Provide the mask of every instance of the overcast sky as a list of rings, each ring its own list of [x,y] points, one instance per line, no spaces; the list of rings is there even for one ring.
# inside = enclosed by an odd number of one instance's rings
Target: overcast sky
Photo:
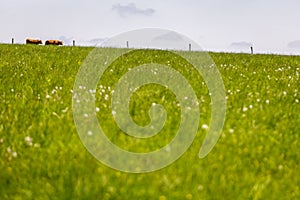
[[[45,39],[59,38],[64,40],[69,45],[74,38],[78,44],[84,45],[89,44],[93,45],[102,40],[127,31],[144,28],[160,28],[172,30],[191,38],[207,50],[216,51],[248,51],[252,44],[256,52],[275,53],[300,54],[300,0],[294,0],[185,0],[128,0],[13,0],[0,0],[0,43],[10,43],[12,36],[17,43],[24,43],[26,37]]]

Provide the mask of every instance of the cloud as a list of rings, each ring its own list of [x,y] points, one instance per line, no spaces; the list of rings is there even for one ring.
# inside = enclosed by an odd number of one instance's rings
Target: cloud
[[[57,39],[62,40],[64,44],[64,45],[71,46],[73,45],[73,40],[75,40],[75,45],[78,46],[94,46],[92,47],[99,45],[108,39],[109,38],[99,38],[89,39],[91,40],[87,39],[78,39],[77,37],[77,39],[73,37],[61,36],[59,37],[57,37]]]
[[[151,8],[143,9],[139,8],[138,9],[134,3],[130,3],[126,5],[124,5],[116,4],[112,6],[112,10],[117,12],[121,17],[125,17],[131,15],[140,15],[149,16],[154,14],[155,12],[155,10]]]
[[[190,39],[185,36],[180,34],[173,31],[157,28],[144,28],[126,32],[109,39],[102,43],[101,46],[106,47],[117,47],[126,48],[127,44],[128,44],[130,48],[136,48],[141,49],[139,48],[145,49],[143,48],[152,49],[164,49],[185,50],[189,50],[190,43],[193,50],[197,51],[202,49],[197,44]]]
[[[287,46],[290,48],[296,49],[300,49],[300,40],[294,40],[296,41],[291,41],[290,44],[289,42]]]
[[[161,33],[155,36],[151,41],[151,43],[155,46],[159,47],[163,49],[170,49],[183,50],[187,50],[189,49],[189,45],[193,45],[191,46],[193,50],[201,50],[201,49],[198,44],[197,44],[189,38],[185,37],[185,36],[172,31],[161,31]]]
[[[164,42],[164,40],[171,41],[175,41],[173,42],[183,40],[182,36],[173,32],[169,32],[164,34],[154,37],[156,38],[152,39],[155,41],[163,40]]]
[[[95,38],[88,41],[88,42],[94,45],[97,45],[102,43],[109,38]]]
[[[57,38],[62,41],[64,41],[62,42],[66,45],[71,45],[73,42],[73,37],[72,37],[61,36]]]
[[[78,40],[78,42],[77,42],[79,46],[93,46],[93,47],[101,45],[102,43],[108,39],[109,38],[93,38],[95,39],[85,40]]]
[[[241,42],[235,42],[231,43],[230,48],[233,49],[238,50],[242,50],[249,49],[252,45],[253,47],[252,43],[247,42],[243,41]]]

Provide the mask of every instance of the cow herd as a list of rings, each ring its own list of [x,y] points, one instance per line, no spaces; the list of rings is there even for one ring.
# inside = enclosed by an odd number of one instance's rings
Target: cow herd
[[[42,40],[37,39],[33,39],[27,38],[26,40],[26,44],[37,44],[35,45],[43,44]],[[63,45],[63,42],[59,40],[46,40],[45,43],[45,45]]]

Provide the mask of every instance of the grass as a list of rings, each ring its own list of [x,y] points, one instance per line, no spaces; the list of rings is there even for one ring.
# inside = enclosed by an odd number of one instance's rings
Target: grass
[[[173,199],[300,199],[300,155],[299,151],[300,141],[300,103],[299,86],[300,56],[258,55],[219,53],[210,53],[222,76],[226,90],[227,100],[227,115],[222,134],[217,144],[207,157],[199,160],[198,153],[207,130],[202,128],[203,123],[209,125],[210,112],[208,92],[200,77],[189,75],[188,72],[181,71],[198,90],[197,96],[200,102],[201,117],[197,137],[186,153],[172,165],[158,171],[142,174],[133,174],[121,172],[110,168],[97,161],[85,148],[78,137],[72,114],[72,91],[77,72],[92,48],[19,45],[4,45],[0,46],[0,113],[0,199]],[[118,129],[111,117],[108,102],[104,98],[105,94],[110,92],[108,88],[118,76],[124,73],[132,65],[147,61],[148,57],[140,55],[131,64],[124,61],[124,68],[117,68],[118,64],[112,65],[117,76],[106,75],[99,83],[105,90],[97,89],[97,106],[101,110],[97,114],[109,138],[118,145],[128,150],[142,152],[152,151],[165,145],[173,138],[172,130],[177,128],[180,110],[176,110],[176,98],[162,86],[146,86],[134,93],[130,105],[130,112],[136,123],[144,125],[150,122],[146,113],[153,101],[164,105],[169,114],[167,119],[166,126],[159,135],[147,140],[129,138]],[[171,64],[180,69],[178,63],[170,60]],[[160,58],[161,63],[169,62]],[[106,51],[116,51],[111,49],[102,49]]]

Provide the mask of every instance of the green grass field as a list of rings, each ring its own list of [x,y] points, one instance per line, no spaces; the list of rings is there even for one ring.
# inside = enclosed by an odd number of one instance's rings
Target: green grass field
[[[85,149],[78,136],[72,114],[72,94],[75,78],[79,68],[92,48],[19,45],[2,45],[0,47],[0,174],[0,199],[121,199],[155,199],[159,200],[176,199],[300,199],[300,82],[299,78],[300,68],[300,56],[258,55],[219,53],[210,53],[223,78],[227,99],[226,119],[221,137],[212,151],[203,159],[198,159],[198,152],[207,131],[204,125],[210,123],[210,100],[207,89],[203,84],[201,78],[183,69],[181,71],[198,90],[197,96],[199,100],[201,115],[198,133],[192,145],[184,155],[170,166],[155,172],[140,174],[125,173],[110,168],[99,162]],[[169,114],[167,119],[166,126],[159,135],[147,140],[129,138],[118,129],[110,114],[109,104],[105,97],[110,91],[117,76],[107,74],[99,83],[103,88],[96,92],[99,119],[103,125],[108,137],[116,144],[127,150],[139,152],[153,151],[167,144],[174,136],[174,130],[178,129],[179,113],[174,95],[164,88],[156,85],[144,87],[133,95],[130,105],[130,113],[137,124],[145,125],[150,121],[146,113],[153,101],[164,105]],[[162,60],[161,63],[170,63],[181,70],[173,60]],[[112,67],[117,74],[125,71],[116,65]],[[146,62],[147,58],[139,56],[135,63]],[[117,51],[112,49],[102,49],[106,51]],[[124,68],[131,67],[129,62]],[[197,56],[195,52],[190,56]]]

